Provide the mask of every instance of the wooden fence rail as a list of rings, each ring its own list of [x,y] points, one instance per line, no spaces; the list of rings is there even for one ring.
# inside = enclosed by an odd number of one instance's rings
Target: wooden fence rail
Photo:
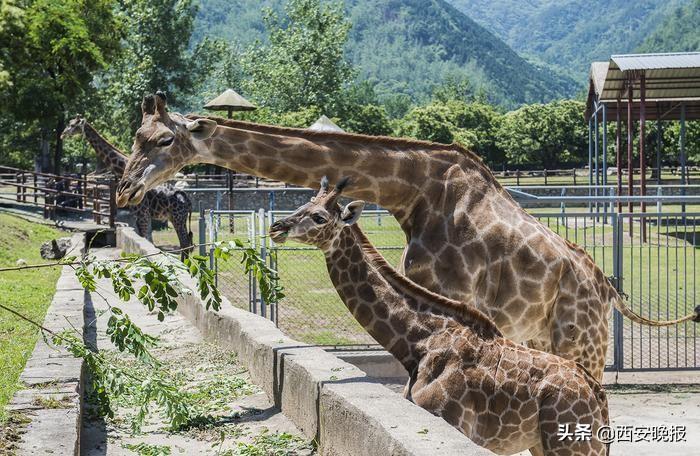
[[[98,224],[107,223],[110,227],[114,227],[117,213],[116,198],[116,179],[88,179],[86,175],[81,177],[71,176],[63,176],[24,170],[0,165],[0,201],[8,201],[42,208],[44,217],[56,220],[58,212],[65,212],[81,214],[92,217],[93,221]]]

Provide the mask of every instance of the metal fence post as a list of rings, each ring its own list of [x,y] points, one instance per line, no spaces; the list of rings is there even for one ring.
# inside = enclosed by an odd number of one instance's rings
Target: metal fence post
[[[267,254],[266,239],[263,235],[265,232],[265,212],[263,208],[260,208],[258,212],[259,240],[260,238],[260,256],[262,261],[265,262],[267,261]],[[266,318],[267,317],[266,304],[262,295],[260,297],[260,303],[261,317]]]
[[[622,295],[623,289],[623,246],[624,238],[622,234],[622,224],[623,218],[618,214],[613,212],[611,215],[611,220],[613,227],[613,268],[614,284],[617,291]],[[613,320],[613,343],[614,347],[613,360],[613,368],[618,371],[623,370],[624,366],[623,339],[624,324],[621,313],[616,309],[614,309]]]
[[[199,238],[198,236],[199,242],[199,253],[202,257],[206,255],[206,222],[204,210],[202,201],[199,201]]]
[[[249,311],[254,314],[257,314],[257,283],[255,279],[252,274],[248,274],[249,284]],[[257,250],[257,232],[256,213],[252,211],[249,216],[249,234],[251,245],[253,249]]]
[[[215,269],[215,273],[216,283],[218,286],[218,263],[215,262],[214,256],[214,252],[215,248],[213,243],[217,241],[217,235],[216,228],[214,222],[214,211],[210,209],[209,212],[209,238],[212,243],[209,250],[210,265],[210,269]]]
[[[563,214],[567,213],[566,212],[566,205],[564,201],[562,200],[560,204],[560,212]],[[561,191],[561,196],[562,198],[566,196],[566,187],[563,187]],[[562,215],[560,223],[561,225],[565,225],[566,221],[564,217]]]

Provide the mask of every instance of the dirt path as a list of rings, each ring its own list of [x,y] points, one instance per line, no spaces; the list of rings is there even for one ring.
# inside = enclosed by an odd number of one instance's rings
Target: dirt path
[[[217,455],[226,456],[255,454],[314,455],[313,447],[286,417],[273,407],[265,394],[251,382],[245,368],[239,364],[235,354],[203,341],[198,331],[177,313],[169,314],[162,323],[136,300],[121,304],[112,291],[109,282],[99,281],[98,290],[113,305],[118,305],[147,333],[161,339],[154,353],[172,374],[173,381],[182,389],[189,391],[197,407],[212,417],[185,431],[171,432],[156,412],[139,434],[132,434],[131,427],[137,404],[121,403],[113,420],[99,418],[88,408],[82,429],[82,454],[91,456],[106,455]],[[103,354],[118,363],[130,363],[129,357],[116,352],[105,334],[107,316],[97,320],[96,334],[92,334]],[[107,304],[100,296],[92,294],[92,306],[88,305],[88,311],[99,313],[107,309]],[[98,257],[115,257],[119,252],[114,249],[96,250]]]

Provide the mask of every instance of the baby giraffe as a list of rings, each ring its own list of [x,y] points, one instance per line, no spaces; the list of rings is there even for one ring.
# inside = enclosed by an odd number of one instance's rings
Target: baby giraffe
[[[522,346],[504,338],[489,318],[474,307],[435,294],[410,281],[392,268],[370,243],[356,224],[365,202],[355,201],[341,209],[337,201],[348,180],[343,180],[330,192],[325,178],[316,197],[289,216],[273,224],[269,234],[277,244],[289,239],[316,246],[323,251],[331,279],[342,300],[359,323],[384,347],[403,364],[410,375],[404,394],[410,400],[434,414],[442,417],[476,443],[498,454],[511,454],[530,449],[533,455],[570,456],[606,455],[609,448],[596,438],[598,428],[608,424],[607,400],[603,388],[585,369],[570,360]]]

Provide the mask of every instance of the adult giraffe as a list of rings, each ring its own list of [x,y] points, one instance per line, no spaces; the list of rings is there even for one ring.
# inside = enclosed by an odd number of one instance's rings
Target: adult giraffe
[[[700,310],[679,320],[655,322],[632,313],[600,270],[582,249],[564,240],[519,207],[477,156],[457,145],[443,145],[413,140],[342,133],[317,132],[182,115],[167,112],[165,94],[145,96],[142,105],[142,123],[136,134],[131,157],[118,189],[117,199],[120,206],[140,202],[147,190],[161,183],[188,164],[209,163],[306,187],[315,187],[324,175],[335,181],[347,175],[353,183],[347,194],[352,197],[376,203],[391,211],[407,235],[407,246],[402,259],[403,272],[416,283],[452,299],[472,303],[491,318],[506,337],[581,363],[598,379],[602,379],[608,340],[608,319],[612,304],[635,322],[653,325],[667,325],[689,320],[700,321]]]
[[[149,191],[143,200],[132,207],[136,218],[136,229],[138,234],[143,237],[152,240],[152,220],[170,221],[177,235],[182,251],[181,255],[183,259],[192,251],[192,234],[188,227],[192,210],[192,202],[184,192],[172,189],[164,185],[160,185]],[[61,136],[62,139],[73,136],[82,135],[87,142],[91,145],[99,159],[106,164],[115,176],[121,178],[127,165],[128,157],[108,141],[83,117],[79,115],[69,121]]]

